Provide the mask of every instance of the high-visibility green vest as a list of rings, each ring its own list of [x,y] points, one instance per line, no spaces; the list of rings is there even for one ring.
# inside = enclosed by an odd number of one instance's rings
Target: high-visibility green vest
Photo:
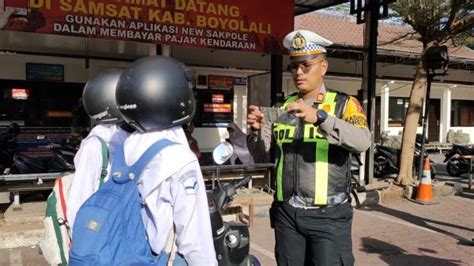
[[[277,147],[277,154],[276,197],[277,201],[286,201],[295,194],[309,200],[316,205],[327,205],[327,197],[341,192],[346,192],[350,181],[350,152],[339,146],[330,144],[325,137],[318,132],[318,127],[308,123],[300,122],[298,128],[295,126],[277,123],[273,123],[273,132]],[[335,92],[327,92],[324,101],[318,105],[317,109],[323,109],[331,116],[342,117],[342,113],[349,97],[344,94],[339,94]],[[290,104],[297,100],[297,95],[292,95],[287,98],[281,109],[285,109]]]

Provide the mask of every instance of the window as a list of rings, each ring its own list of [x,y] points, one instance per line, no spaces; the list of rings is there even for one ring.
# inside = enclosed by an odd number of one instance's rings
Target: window
[[[390,127],[391,126],[403,126],[403,122],[404,120],[406,111],[408,107],[409,99],[407,98],[392,98],[392,96],[389,100],[389,115],[388,119]]]
[[[406,112],[408,108],[409,104],[409,98],[390,97],[389,102],[389,113],[388,118],[389,126],[396,127],[402,127],[404,122]],[[421,126],[422,117],[421,113],[419,118],[418,125],[419,126]]]
[[[474,101],[457,100],[453,100],[452,102],[451,109],[451,126],[474,126]]]

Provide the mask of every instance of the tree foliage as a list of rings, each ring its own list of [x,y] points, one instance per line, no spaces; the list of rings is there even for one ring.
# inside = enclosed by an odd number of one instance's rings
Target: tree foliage
[[[474,22],[474,2],[467,0],[399,0],[390,6],[404,22],[412,26],[415,31],[420,35],[420,40],[424,45],[435,41],[435,45],[444,43],[449,40],[454,40],[459,34],[472,35],[472,29]]]
[[[399,0],[390,6],[404,22],[410,25],[418,35],[419,40],[423,46],[421,59],[416,69],[415,79],[411,89],[409,105],[405,118],[403,135],[400,168],[399,175],[397,181],[402,184],[407,185],[412,183],[413,155],[417,126],[427,83],[427,67],[424,63],[425,54],[427,49],[433,46],[446,45],[450,46],[457,45],[466,45],[469,43],[462,43],[472,39],[474,20],[474,2],[467,0]]]

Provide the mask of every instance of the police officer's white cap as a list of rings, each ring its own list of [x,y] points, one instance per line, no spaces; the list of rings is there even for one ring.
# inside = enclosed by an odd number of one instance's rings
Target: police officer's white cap
[[[326,47],[334,43],[317,34],[311,31],[305,30],[296,30],[286,35],[282,44],[289,50],[290,60],[295,61],[301,61],[308,60],[322,53],[327,53]]]

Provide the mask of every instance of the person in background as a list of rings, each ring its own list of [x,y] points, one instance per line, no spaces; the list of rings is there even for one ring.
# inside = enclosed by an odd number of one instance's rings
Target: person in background
[[[74,107],[72,111],[71,132],[71,134],[76,134],[80,135],[84,138],[87,136],[91,129],[91,120],[88,115],[84,107],[84,105],[83,98],[80,98],[78,102]]]
[[[6,129],[0,130],[0,176],[6,168],[10,168],[13,163],[13,159],[14,155],[17,151],[17,137],[20,133],[20,126],[16,123],[10,123]]]
[[[228,142],[232,145],[234,151],[232,156],[230,160],[231,165],[239,164],[248,165],[254,164],[254,160],[249,151],[247,145],[247,135],[233,122],[228,124],[227,129],[229,136],[226,140]]]
[[[188,123],[183,125],[183,129],[185,133],[188,143],[191,149],[194,153],[199,160],[201,157],[201,153],[197,140],[192,136],[192,132],[193,134],[195,128],[193,123],[191,122]]]
[[[290,33],[284,38],[284,45],[290,52],[290,70],[298,92],[287,97],[283,103],[279,103],[277,108],[287,112],[287,117],[296,117],[286,120],[268,121],[269,117],[264,117],[262,108],[254,105],[249,106],[249,112],[247,122],[251,127],[253,136],[249,142],[251,152],[263,145],[266,152],[273,145],[277,157],[276,176],[276,193],[270,212],[271,225],[274,229],[276,242],[275,254],[278,265],[354,265],[351,235],[353,211],[349,201],[351,156],[353,152],[364,152],[370,145],[370,133],[368,129],[366,116],[358,100],[346,94],[330,90],[325,87],[324,80],[329,64],[326,58],[327,51],[325,47],[333,43],[315,33],[307,30],[298,30]]]

